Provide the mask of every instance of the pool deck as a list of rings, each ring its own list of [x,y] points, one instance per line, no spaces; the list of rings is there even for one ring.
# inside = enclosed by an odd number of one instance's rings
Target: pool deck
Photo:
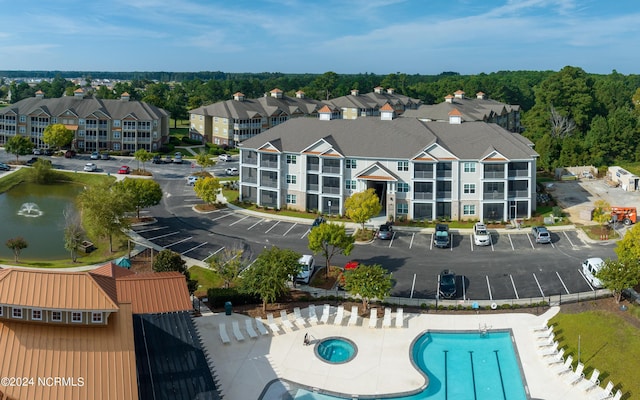
[[[481,328],[494,329],[512,329],[519,357],[531,399],[585,399],[585,392],[566,383],[549,368],[537,351],[536,338],[532,329],[541,325],[560,310],[554,306],[540,316],[522,313],[483,313],[476,315],[456,315],[435,313],[419,314],[404,313],[404,328],[382,327],[382,309],[378,310],[377,328],[370,328],[368,315],[359,318],[356,326],[347,326],[350,312],[346,311],[341,325],[332,325],[336,309],[332,307],[328,324],[311,325],[286,331],[282,330],[279,335],[262,335],[252,340],[245,329],[245,315],[204,312],[202,317],[194,318],[203,343],[213,367],[215,379],[225,400],[260,399],[282,399],[288,385],[272,385],[267,393],[262,392],[272,380],[283,379],[313,388],[345,394],[349,397],[378,396],[413,393],[424,388],[427,382],[411,363],[409,357],[412,341],[426,330],[477,331]],[[352,340],[358,348],[357,356],[351,361],[344,364],[332,365],[318,359],[314,352],[314,342],[332,336],[341,336]],[[238,341],[231,330],[233,320],[239,321],[244,340]],[[223,344],[219,332],[219,323],[224,323],[231,343]],[[307,332],[311,337],[312,345],[306,346],[302,343]],[[393,308],[393,322],[395,326],[395,308]],[[307,308],[301,311],[306,318]],[[280,322],[279,313],[275,321]]]

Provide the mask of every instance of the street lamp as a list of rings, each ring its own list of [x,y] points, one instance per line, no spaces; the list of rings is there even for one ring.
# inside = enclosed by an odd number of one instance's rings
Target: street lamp
[[[331,208],[332,203],[331,200],[328,200],[327,205],[328,203],[328,213],[330,217],[332,215]]]

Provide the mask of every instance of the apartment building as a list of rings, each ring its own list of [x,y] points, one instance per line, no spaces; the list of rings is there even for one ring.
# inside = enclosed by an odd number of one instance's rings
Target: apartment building
[[[481,121],[464,122],[460,112],[454,109],[447,121],[422,121],[416,118],[397,117],[394,108],[387,104],[381,108],[380,116],[354,119],[331,119],[328,112],[317,119],[299,119],[286,122],[240,144],[240,199],[267,207],[309,210],[326,214],[344,214],[344,200],[354,193],[373,188],[381,200],[383,211],[389,218],[405,217],[414,220],[452,219],[457,220],[504,220],[530,217],[536,207],[535,175],[537,154],[528,139],[494,124]]]
[[[129,93],[123,93],[119,100],[98,99],[94,97],[85,96],[82,89],[76,89],[74,96],[46,99],[42,91],[37,91],[35,97],[24,99],[0,110],[0,144],[4,144],[11,136],[20,135],[30,138],[35,147],[47,147],[43,140],[43,133],[48,124],[64,124],[66,128],[75,132],[73,146],[80,151],[101,151],[106,150],[134,152],[143,148],[149,151],[157,151],[163,143],[167,141],[169,136],[169,112],[149,104],[138,101],[130,101]]]
[[[449,117],[449,113],[455,109],[461,113],[462,120],[466,122],[477,121],[482,121],[490,123],[494,123],[509,131],[519,133],[521,132],[520,117],[520,106],[502,103],[495,100],[489,99],[485,93],[481,92],[476,93],[475,99],[466,97],[464,91],[458,90],[452,95],[450,94],[446,96],[443,102],[432,105],[422,105],[415,109],[411,109],[403,115],[416,118],[426,121],[447,121]]]
[[[219,145],[235,147],[241,142],[276,126],[290,119],[305,117],[318,118],[321,109],[325,112],[329,111],[331,119],[353,119],[365,116],[379,116],[379,108],[389,103],[399,115],[408,109],[415,109],[421,104],[420,100],[397,94],[393,89],[385,90],[381,87],[375,87],[374,92],[361,95],[358,90],[353,90],[351,94],[326,101],[319,101],[307,98],[303,91],[297,91],[295,97],[288,97],[278,88],[272,90],[269,94],[257,99],[247,99],[244,94],[238,92],[233,95],[233,99],[204,106],[190,111],[190,126],[192,134],[199,135],[209,142]]]

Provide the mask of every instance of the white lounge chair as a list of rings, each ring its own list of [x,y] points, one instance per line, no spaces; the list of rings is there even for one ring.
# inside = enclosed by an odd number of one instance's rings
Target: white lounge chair
[[[549,327],[548,322],[549,324],[549,319],[546,319],[542,325],[538,326],[532,328],[532,331],[536,332],[541,331],[545,331],[550,328]]]
[[[551,366],[552,365],[559,364],[564,362],[564,354],[565,350],[561,348],[558,352],[551,356],[546,358],[547,365]]]
[[[220,323],[219,326],[219,331],[220,337],[224,345],[225,344],[229,344],[230,342],[230,340],[226,330],[226,324],[224,323]]]
[[[573,358],[570,354],[565,360],[565,362],[561,365],[552,368],[552,371],[559,375],[572,371],[572,366]]]
[[[308,320],[308,322],[312,325],[314,325],[318,323],[318,320],[316,312],[315,305],[311,304],[313,305],[309,305],[308,310],[309,315]]]
[[[614,386],[614,384],[610,381],[609,381],[604,389],[603,389],[599,387],[595,389],[595,393],[589,398],[592,400],[603,400],[612,397],[612,393]]]
[[[575,370],[575,371],[570,372],[564,379],[567,384],[574,385],[580,382],[584,377],[583,371],[584,369],[584,364],[579,362]]]
[[[240,341],[244,341],[244,337],[240,329],[238,321],[233,321],[232,324],[232,330],[236,340]]]
[[[286,310],[281,310],[280,312],[281,322],[285,329],[287,329],[291,331],[293,331],[293,325],[291,321],[289,319]]]
[[[344,307],[343,305],[339,305],[337,308],[336,314],[334,318],[333,323],[335,325],[340,325],[342,324],[342,320],[344,316]]]
[[[403,308],[398,307],[396,312],[395,327],[397,328],[401,328],[404,326],[403,313]]]
[[[255,317],[257,328],[261,335],[267,335],[269,334],[263,321],[261,317]]]
[[[582,390],[586,392],[591,390],[593,389],[600,384],[599,377],[599,373],[600,373],[598,369],[594,369],[592,372],[591,376],[589,379],[585,379],[577,385]]]
[[[539,352],[541,356],[551,356],[557,353],[559,345],[557,341],[554,341],[553,344],[549,345],[539,346]]]
[[[620,400],[622,396],[622,394],[621,390],[617,390],[615,394],[612,399],[613,400]]]
[[[547,338],[553,335],[553,328],[550,327],[546,330],[535,333],[535,337],[541,339]]]
[[[280,332],[280,328],[278,324],[275,321],[272,313],[268,313],[267,316],[267,323],[269,327],[273,335],[281,333]]]
[[[323,309],[322,315],[320,321],[321,323],[326,324],[328,323],[328,321],[330,314],[330,305],[328,304],[324,304]]]
[[[551,336],[547,338],[547,339],[539,341],[537,343],[538,348],[542,349],[548,347],[554,346],[555,343],[558,343],[555,340],[554,336]]]
[[[348,321],[348,326],[352,326],[357,324],[358,314],[358,306],[352,306],[352,307],[349,320]]]
[[[253,327],[252,320],[250,319],[245,319],[245,327],[249,336],[253,339],[255,339],[259,336],[258,335],[254,329]]]
[[[300,327],[300,328],[305,327],[306,323],[305,319],[302,316],[301,311],[299,307],[295,307],[294,310],[295,323]]]
[[[385,327],[391,327],[392,323],[391,316],[391,308],[387,307],[385,309],[382,326]]]
[[[377,326],[377,308],[371,308],[370,312],[369,327],[370,328],[376,328]]]

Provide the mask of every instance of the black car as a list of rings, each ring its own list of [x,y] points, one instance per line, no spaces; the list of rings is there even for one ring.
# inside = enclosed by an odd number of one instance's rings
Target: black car
[[[318,216],[313,222],[311,228],[312,229],[319,226],[327,221],[322,216]]]
[[[37,157],[32,157],[32,158],[26,161],[26,165],[31,166],[40,159]]]
[[[43,149],[42,153],[44,154],[42,155],[48,156],[52,156],[54,153],[52,149],[48,148],[44,149]]]
[[[441,298],[450,299],[455,298],[457,293],[456,284],[456,274],[452,271],[448,270],[444,270],[440,273],[439,280],[439,295]]]
[[[8,165],[4,163],[0,163],[0,170],[3,171],[7,171],[11,170],[11,167]]]
[[[445,248],[449,246],[449,228],[447,224],[437,224],[436,226],[434,238],[434,243],[436,247]]]
[[[377,233],[377,238],[383,240],[388,240],[392,239],[393,235],[393,230],[391,225],[389,224],[382,224],[384,225],[380,225],[380,226]]]
[[[162,159],[160,155],[154,155],[152,159],[152,163],[155,164],[161,164],[163,163]]]

